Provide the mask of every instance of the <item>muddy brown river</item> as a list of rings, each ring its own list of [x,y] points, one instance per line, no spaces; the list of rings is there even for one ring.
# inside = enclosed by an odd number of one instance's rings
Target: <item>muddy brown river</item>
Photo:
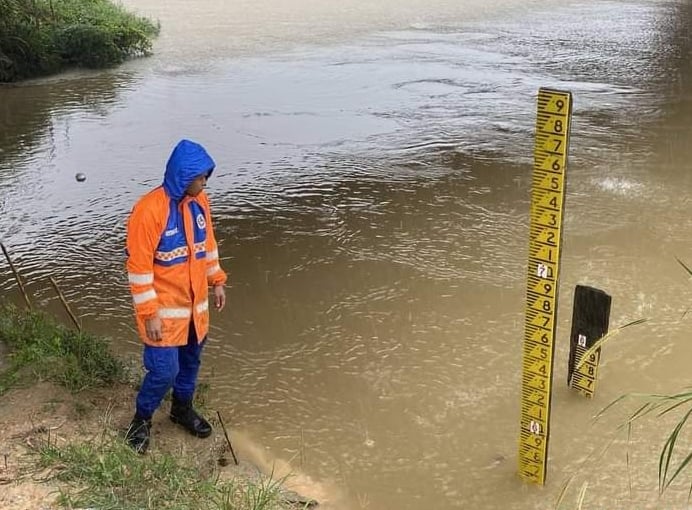
[[[126,0],[128,6],[162,23],[154,55],[102,72],[77,71],[0,90],[0,239],[8,247],[34,301],[68,322],[48,278],[53,275],[89,331],[109,336],[117,353],[136,357],[139,351],[124,268],[124,220],[137,197],[160,183],[170,148],[183,136],[204,143],[219,165],[208,185],[223,263],[230,276],[227,309],[214,316],[200,381],[210,384],[209,406],[222,412],[242,455],[268,470],[291,471],[294,485],[334,510],[553,509],[567,481],[562,508],[585,508],[686,510],[688,484],[676,484],[659,499],[657,488],[658,453],[675,420],[666,417],[644,420],[628,433],[618,428],[638,404],[630,401],[593,420],[596,414],[621,394],[678,392],[690,384],[692,286],[676,257],[692,265],[692,79],[691,4],[684,1],[628,0],[601,1],[435,0],[319,0],[198,1]],[[572,91],[574,105],[563,241],[548,479],[544,487],[527,486],[517,476],[521,362],[536,94],[540,86]],[[604,347],[595,398],[585,401],[565,386],[573,291],[577,283],[601,288],[612,296],[611,329],[644,317],[647,323],[624,330]],[[0,294],[19,304],[22,299],[8,266],[0,259]],[[682,458],[690,450],[689,436],[680,437]]]

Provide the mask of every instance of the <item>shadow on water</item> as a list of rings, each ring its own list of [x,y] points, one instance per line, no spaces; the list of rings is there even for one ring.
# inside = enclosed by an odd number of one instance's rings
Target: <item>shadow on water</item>
[[[51,148],[66,141],[56,142],[55,123],[56,118],[72,113],[87,112],[105,117],[121,102],[121,95],[127,90],[131,90],[136,87],[137,76],[115,71],[98,73],[74,71],[51,78],[29,81],[19,84],[0,86],[0,168],[11,169],[14,162],[23,162],[46,152],[50,158]]]
[[[660,38],[656,46],[659,50],[661,70],[657,93],[666,98],[661,103],[659,118],[648,135],[648,143],[655,147],[656,157],[653,162],[658,172],[676,180],[682,179],[688,185],[692,179],[691,165],[692,159],[692,124],[689,119],[692,115],[692,36],[690,30],[692,26],[692,5],[688,1],[671,4],[671,16],[661,26]],[[681,195],[677,200],[686,200]]]

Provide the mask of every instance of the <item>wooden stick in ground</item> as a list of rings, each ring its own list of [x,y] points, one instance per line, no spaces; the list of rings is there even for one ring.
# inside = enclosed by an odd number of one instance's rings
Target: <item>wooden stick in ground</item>
[[[8,252],[4,245],[5,244],[0,243],[0,247],[2,250],[7,260],[17,282],[20,290],[29,309],[33,309],[27,293],[22,282],[17,270],[16,270]]]
[[[50,280],[53,286],[57,293],[59,298],[66,310],[71,319],[79,331],[81,332],[82,328],[80,323],[75,315],[72,311],[63,294],[59,288],[55,280],[51,275]]]
[[[226,440],[233,458],[236,467],[239,463],[235,454],[229,437],[222,418],[220,413],[217,409],[217,415],[223,431]]]

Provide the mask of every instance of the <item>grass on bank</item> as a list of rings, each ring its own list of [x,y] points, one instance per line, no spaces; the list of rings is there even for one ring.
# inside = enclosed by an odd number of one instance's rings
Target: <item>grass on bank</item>
[[[124,7],[107,0],[0,0],[0,82],[10,82],[41,75],[57,72],[69,67],[101,68],[116,65],[132,57],[150,55],[153,37],[158,35],[160,27],[149,20],[126,11]]]
[[[127,510],[156,509],[265,510],[283,509],[280,481],[269,479],[250,484],[237,480],[221,481],[212,477],[202,476],[199,469],[190,466],[186,459],[166,453],[149,454],[143,457],[134,452],[117,438],[103,436],[102,441],[68,445],[64,447],[45,444],[38,449],[39,461],[42,468],[53,468],[55,479],[68,484],[67,489],[62,490],[58,498],[58,503],[67,508],[90,508]]]
[[[50,475],[46,478],[58,483],[60,490],[57,503],[65,508],[90,508],[128,510],[180,509],[243,510],[281,510],[312,507],[312,503],[292,507],[285,499],[280,480],[239,476],[231,480],[219,480],[216,464],[210,469],[209,462],[200,462],[192,453],[179,451],[174,454],[161,450],[139,455],[126,445],[122,433],[109,423],[101,423],[96,439],[92,437],[59,443],[49,434],[38,441],[31,451],[39,467]],[[52,381],[74,392],[92,390],[132,381],[124,364],[111,353],[105,339],[68,329],[43,313],[21,309],[4,303],[0,308],[0,340],[8,351],[0,376],[0,406],[3,394],[16,384],[28,384],[42,380]]]
[[[111,353],[107,341],[84,332],[78,332],[59,324],[43,313],[21,310],[11,305],[0,305],[0,339],[9,351],[7,365],[0,377],[0,396],[13,385],[28,381],[44,380],[54,382],[73,392],[127,382],[127,371],[125,365]]]

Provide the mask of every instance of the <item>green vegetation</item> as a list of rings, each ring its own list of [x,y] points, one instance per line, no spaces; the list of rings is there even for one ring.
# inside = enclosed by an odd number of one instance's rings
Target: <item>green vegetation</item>
[[[41,467],[55,469],[55,478],[67,484],[61,490],[58,503],[67,508],[91,508],[127,510],[158,509],[277,510],[287,508],[283,501],[280,482],[270,478],[254,483],[242,482],[237,479],[222,482],[209,476],[205,477],[185,459],[166,453],[139,455],[115,437],[104,436],[101,442],[95,441],[61,447],[49,444],[42,445],[38,451]]]
[[[36,380],[49,380],[65,387],[74,392],[90,388],[107,386],[117,382],[125,382],[126,371],[123,363],[112,355],[106,341],[88,334],[75,331],[58,324],[43,313],[20,310],[12,305],[2,305],[0,309],[0,339],[9,349],[9,365],[0,376],[0,395],[21,379]]]
[[[629,430],[634,422],[652,416],[659,418],[674,412],[682,414],[668,436],[660,454],[658,471],[659,493],[662,494],[689,467],[692,459],[692,452],[676,452],[680,447],[678,441],[682,430],[690,419],[692,412],[692,391],[685,391],[674,395],[658,395],[652,394],[640,395],[627,395],[619,398],[609,406],[604,411],[623,400],[629,396],[640,398],[647,401],[631,414],[626,424]],[[684,458],[674,460],[674,456],[685,455]],[[692,483],[689,491],[692,495]]]
[[[113,4],[108,0],[0,0],[0,82],[9,82],[58,71],[71,66],[97,68],[116,65],[131,57],[149,55],[153,39],[159,32],[159,26],[146,19],[127,12],[122,6]]]
[[[673,428],[667,436],[658,458],[658,490],[660,498],[676,482],[684,482],[687,486],[687,505],[692,499],[692,482],[689,478],[689,470],[692,460],[692,453],[688,449],[689,442],[680,441],[687,438],[681,433],[692,417],[692,389],[672,395],[656,394],[631,394],[623,395],[612,402],[597,414],[596,419],[602,416],[624,401],[632,399],[642,402],[617,429],[626,431],[628,445],[632,438],[632,430],[635,423],[648,419],[653,421],[646,426],[658,427],[662,419],[671,418],[675,420]],[[567,480],[563,486],[555,505],[556,510],[563,508],[574,508],[581,509],[587,492],[588,483],[584,481],[579,492],[576,505],[566,503],[566,496],[578,473],[573,473]],[[585,458],[581,463],[586,466],[597,457],[603,456],[613,443],[612,439],[601,451],[596,451]],[[628,477],[630,468],[630,455],[628,450],[626,458]],[[632,483],[629,479],[630,494],[632,490]],[[688,475],[687,479],[683,480],[684,473]],[[675,414],[679,415],[676,419]]]

